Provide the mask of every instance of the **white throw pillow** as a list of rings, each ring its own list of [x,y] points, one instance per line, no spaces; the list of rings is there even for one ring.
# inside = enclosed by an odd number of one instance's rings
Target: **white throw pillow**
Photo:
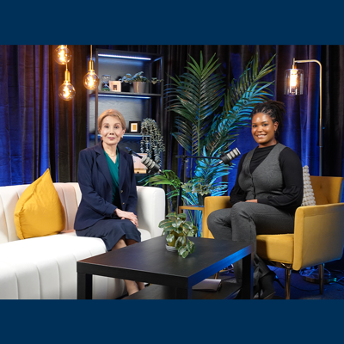
[[[303,200],[301,206],[317,205],[316,204],[316,203],[313,190],[311,183],[309,171],[309,168],[306,164],[303,168],[303,177],[304,187]]]

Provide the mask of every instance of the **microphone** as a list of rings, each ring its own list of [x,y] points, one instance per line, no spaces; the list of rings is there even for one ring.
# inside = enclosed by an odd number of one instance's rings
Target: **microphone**
[[[230,167],[232,164],[232,160],[242,154],[240,152],[238,149],[239,148],[234,148],[234,149],[228,152],[227,154],[223,153],[222,153],[220,157],[221,161],[216,164],[215,167],[216,167],[223,163],[228,164]]]
[[[141,163],[145,165],[152,173],[157,173],[157,172],[161,173],[161,167],[154,161],[147,156],[142,157],[131,149],[127,147],[126,148],[129,152],[129,154],[132,154],[140,158],[141,158]]]
[[[157,172],[161,173],[162,172],[160,166],[154,161],[147,156],[144,156],[141,161],[152,173],[157,173]]]

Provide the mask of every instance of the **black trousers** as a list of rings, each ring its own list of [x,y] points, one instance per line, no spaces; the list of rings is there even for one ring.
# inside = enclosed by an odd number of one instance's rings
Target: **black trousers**
[[[282,234],[293,233],[294,229],[294,215],[280,210],[274,207],[260,203],[246,202],[240,202],[235,204],[232,208],[223,209],[212,212],[208,217],[207,221],[208,227],[215,239],[249,242],[254,244],[253,279],[253,286],[257,285],[260,278],[267,274],[270,271],[266,264],[256,253],[256,235],[261,234]],[[234,272],[238,283],[242,282],[242,262],[240,261],[234,264]]]

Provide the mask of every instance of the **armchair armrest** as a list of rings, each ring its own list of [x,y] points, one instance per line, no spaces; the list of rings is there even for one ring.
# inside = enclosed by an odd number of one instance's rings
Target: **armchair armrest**
[[[209,197],[205,197],[204,204],[204,217],[205,217],[203,222],[204,226],[203,231],[203,237],[208,238],[213,238],[213,237],[207,226],[207,219],[210,213],[216,210],[227,208],[231,208],[230,201],[230,197],[228,196],[207,196]]]
[[[139,225],[139,228],[147,230],[151,233],[152,237],[160,236],[162,233],[162,229],[158,227],[160,221],[165,220],[165,193],[163,189],[158,187],[138,186],[137,187],[138,200],[137,205],[137,213]]]
[[[308,266],[312,266],[324,263],[341,258],[343,252],[344,238],[344,203],[298,207],[295,216],[294,243],[294,257],[293,270],[299,270]]]

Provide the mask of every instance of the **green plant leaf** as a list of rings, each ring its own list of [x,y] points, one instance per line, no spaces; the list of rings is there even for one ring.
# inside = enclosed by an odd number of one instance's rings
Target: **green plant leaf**
[[[174,226],[173,225],[173,221],[174,223],[173,219],[168,219],[170,218],[163,220],[159,223],[159,227],[162,228],[166,228]]]
[[[193,242],[189,240],[187,246],[190,253],[193,253],[195,250],[195,246],[194,242]]]
[[[178,252],[179,256],[183,257],[181,258],[186,258],[188,256],[189,252],[189,251],[186,246],[182,246],[178,248]]]
[[[169,243],[171,243],[176,239],[174,234],[170,233],[172,234],[170,234],[166,236],[166,241]]]
[[[180,213],[177,215],[179,219],[185,220],[187,216],[185,213]]]
[[[175,243],[175,247],[178,248],[184,245],[182,243],[182,238],[183,237],[179,236],[176,241]]]

